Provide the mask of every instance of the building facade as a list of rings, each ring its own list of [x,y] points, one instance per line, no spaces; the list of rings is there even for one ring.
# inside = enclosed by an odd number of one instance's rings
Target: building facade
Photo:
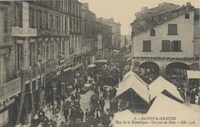
[[[50,1],[29,1],[25,2],[19,1],[0,2],[1,29],[0,36],[0,46],[1,78],[0,82],[2,87],[1,92],[1,105],[2,110],[0,116],[4,120],[0,122],[0,126],[8,125],[9,126],[15,126],[7,124],[16,124],[16,122],[28,125],[31,124],[31,120],[39,109],[45,107],[48,103],[52,103],[52,96],[56,95],[59,96],[64,92],[60,79],[63,70],[70,67],[72,72],[79,68],[81,63],[81,43],[82,39],[81,30],[81,3],[76,0],[54,0]],[[15,106],[15,108],[10,108],[9,106]],[[56,91],[52,90],[56,87]],[[12,116],[10,113],[12,111]]]
[[[193,46],[199,47],[199,37],[197,37],[198,30],[196,28],[199,21],[199,16],[195,12],[195,8],[189,3],[183,6],[173,5],[168,3],[164,3],[155,8],[150,9],[146,9],[139,13],[137,13],[136,19],[132,24],[131,22],[132,28],[132,43],[133,48],[132,52],[134,63],[135,69],[139,70],[144,69],[145,73],[150,72],[171,75],[177,74],[184,77],[185,75],[185,70],[192,69],[194,64],[198,64],[199,50]],[[168,12],[166,8],[170,8]],[[145,15],[146,19],[142,16]],[[163,11],[159,10],[161,9],[163,8]],[[138,15],[141,14],[141,16]]]
[[[121,24],[116,22],[115,22],[113,18],[109,19],[104,19],[101,17],[97,19],[99,20],[99,21],[104,23],[112,27],[112,45],[111,43],[112,48],[116,48],[119,49],[120,48],[121,38]]]
[[[112,33],[112,27],[104,23],[97,20],[96,15],[91,11],[89,9],[88,3],[84,3],[82,7],[82,32],[83,38],[82,49],[86,49],[85,57],[83,64],[84,62],[86,66],[95,62],[96,60],[104,58],[105,54],[105,49],[109,47],[107,46],[110,46],[112,39],[111,41]]]

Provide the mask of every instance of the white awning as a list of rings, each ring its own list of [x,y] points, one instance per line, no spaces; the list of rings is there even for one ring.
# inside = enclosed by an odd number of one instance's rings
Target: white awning
[[[96,60],[95,63],[107,63],[107,60],[106,59],[102,59],[100,60]]]
[[[88,65],[88,68],[92,68],[96,66],[95,64],[92,64]]]
[[[121,51],[115,50],[113,50],[114,52],[119,53]]]
[[[131,72],[128,72],[127,76],[119,83],[119,88],[117,88],[117,93],[116,97],[122,94],[128,90],[131,89],[137,93],[142,99],[148,103],[149,103],[150,98],[150,94],[149,92],[146,84],[143,84],[143,81],[138,78],[135,73]]]
[[[191,108],[187,107],[187,106],[172,99],[162,94],[159,94],[156,98],[154,102],[151,106],[148,112],[147,111],[147,116],[156,117],[160,118],[161,117],[175,117],[177,123],[169,127],[176,127],[176,125],[181,125],[181,122],[178,123],[177,121],[189,121],[187,122],[195,121],[195,123],[191,125],[193,126],[198,125],[199,127],[200,123],[200,114],[195,111]]]
[[[187,75],[188,79],[200,79],[200,71],[197,71],[187,70]]]
[[[181,101],[184,101],[179,92],[177,89],[177,87],[173,84],[169,82],[161,76],[160,76],[149,85],[149,89],[151,96],[151,100],[155,98],[157,96],[162,92],[165,90],[175,97]]]
[[[70,67],[67,68],[62,71],[66,72],[70,70],[72,68]]]

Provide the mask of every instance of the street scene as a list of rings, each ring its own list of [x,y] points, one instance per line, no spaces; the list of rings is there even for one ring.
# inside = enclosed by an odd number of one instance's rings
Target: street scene
[[[198,0],[190,1],[181,1],[160,0],[154,3],[145,0],[137,4],[131,0],[124,1],[88,0],[20,0],[16,1],[0,1],[0,127],[156,127],[196,127],[200,126],[200,67],[199,63],[200,53],[200,4]]]

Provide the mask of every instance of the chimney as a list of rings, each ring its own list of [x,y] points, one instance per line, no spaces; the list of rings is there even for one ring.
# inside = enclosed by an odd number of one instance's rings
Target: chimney
[[[186,2],[186,6],[189,7],[191,7],[191,2]]]
[[[187,2],[186,5],[186,12],[188,12],[191,8],[191,2]]]
[[[88,3],[83,3],[84,7],[87,9],[89,9],[89,7]]]
[[[148,7],[143,7],[142,6],[141,11],[145,11],[148,10]]]

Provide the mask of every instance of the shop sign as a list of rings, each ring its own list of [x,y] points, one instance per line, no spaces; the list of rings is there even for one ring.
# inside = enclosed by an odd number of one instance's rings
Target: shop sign
[[[61,65],[65,63],[65,59],[64,58],[60,58],[59,61],[59,65]]]
[[[37,29],[26,28],[25,30],[25,28],[13,27],[12,28],[12,36],[18,36],[22,37],[33,36],[37,36]]]

